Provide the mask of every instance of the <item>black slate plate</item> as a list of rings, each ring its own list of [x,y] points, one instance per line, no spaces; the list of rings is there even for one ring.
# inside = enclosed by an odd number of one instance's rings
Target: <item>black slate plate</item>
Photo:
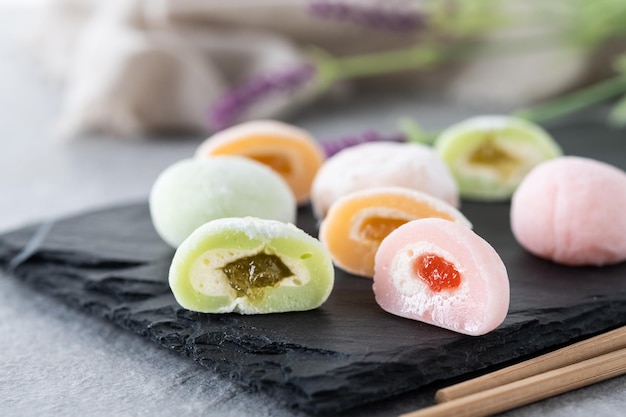
[[[433,386],[466,375],[480,373],[497,366],[613,328],[626,323],[626,263],[608,267],[569,268],[538,259],[524,252],[514,240],[509,228],[508,205],[464,203],[462,210],[473,223],[476,231],[497,249],[508,267],[511,283],[511,302],[509,314],[502,326],[483,337],[469,337],[387,314],[375,304],[370,281],[337,271],[335,288],[328,302],[316,311],[256,316],[194,314],[178,307],[167,286],[167,271],[174,251],[160,241],[152,227],[146,203],[137,203],[84,214],[50,223],[35,225],[0,236],[0,265],[18,278],[83,310],[109,320],[181,353],[250,387],[268,393],[286,406],[317,414],[338,413],[364,404],[414,391],[416,396],[426,395],[421,404],[429,403]],[[620,134],[594,125],[570,125],[553,131],[568,154],[588,155],[626,169],[626,148]],[[310,233],[316,235],[316,225],[308,207],[299,211],[299,225]]]

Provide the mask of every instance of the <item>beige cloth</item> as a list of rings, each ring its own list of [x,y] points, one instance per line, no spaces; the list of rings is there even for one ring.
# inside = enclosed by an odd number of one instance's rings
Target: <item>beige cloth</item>
[[[304,0],[50,0],[34,36],[37,55],[45,71],[63,82],[64,106],[59,126],[60,136],[71,137],[87,132],[101,132],[122,136],[136,136],[149,133],[190,131],[208,133],[207,115],[209,107],[224,90],[254,75],[294,66],[306,60],[305,53],[310,45],[318,46],[337,56],[393,49],[413,44],[419,37],[419,31],[401,33],[376,29],[340,19],[324,19],[309,12],[310,1]],[[502,102],[508,105],[524,104],[555,94],[577,83],[585,74],[587,64],[584,54],[573,50],[563,49],[507,56],[466,63],[437,80],[444,92],[462,101]],[[311,100],[319,91],[311,86],[283,99],[278,97],[250,110],[241,118],[280,117]],[[400,7],[409,12],[419,11],[422,1],[351,0],[343,2],[364,7]],[[416,73],[408,84],[419,85],[421,74]]]

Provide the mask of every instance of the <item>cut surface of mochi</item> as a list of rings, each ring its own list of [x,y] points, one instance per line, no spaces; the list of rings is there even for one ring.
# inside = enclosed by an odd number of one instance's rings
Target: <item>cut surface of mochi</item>
[[[416,219],[431,217],[436,217],[459,223],[471,229],[471,224],[459,210],[444,201],[423,192],[399,187],[375,187],[343,195],[333,204],[320,225],[319,238],[329,251],[335,264],[342,269],[353,274],[371,278],[374,274],[374,258],[381,241],[392,231],[401,225]]]
[[[393,231],[383,240],[376,255],[375,272],[373,285],[376,301],[384,310],[395,315],[427,323],[461,333],[474,336],[486,334],[500,325],[507,315],[510,297],[508,276],[504,263],[491,245],[467,227],[444,219],[430,218],[411,221]]]
[[[562,264],[574,266],[585,265],[602,265],[618,263],[626,260],[626,173],[614,166],[592,159],[573,156],[568,156],[555,159],[541,164],[528,174],[512,197],[510,218],[513,234],[522,247],[535,255]]]
[[[198,227],[211,220],[227,217],[240,217],[251,216],[295,223],[297,208],[294,197],[289,187],[279,175],[264,165],[242,157],[225,156],[205,159],[186,159],[173,164],[162,172],[153,184],[149,198],[149,205],[153,224],[160,237],[172,247],[176,247]]]
[[[311,193],[311,202],[316,218],[323,218],[333,203],[341,197],[352,192],[379,186],[397,186],[421,191],[443,200],[454,207],[459,207],[459,197],[457,184],[445,163],[430,146],[415,143],[371,142],[347,148],[328,158],[319,170],[313,182]]]
[[[178,248],[172,261],[169,273],[169,285],[178,303],[188,310],[206,313],[223,313],[260,314],[310,310],[318,307],[326,301],[332,290],[334,282],[334,270],[330,256],[320,242],[294,225],[272,220],[245,217],[220,219],[209,222],[195,230]]]
[[[552,137],[539,125],[511,116],[492,115],[474,117],[451,126],[443,131],[434,143],[435,149],[448,166],[457,181],[462,198],[480,201],[500,201],[509,200],[512,194],[527,173],[534,167],[542,162],[559,156],[563,153]]]
[[[257,120],[240,124],[221,131],[208,138],[197,148],[195,156],[201,158],[223,155],[236,155],[249,158],[265,164],[281,175],[290,187],[296,198],[298,204],[308,203],[312,182],[317,172],[326,158],[322,148],[308,132],[295,126],[272,120]]]

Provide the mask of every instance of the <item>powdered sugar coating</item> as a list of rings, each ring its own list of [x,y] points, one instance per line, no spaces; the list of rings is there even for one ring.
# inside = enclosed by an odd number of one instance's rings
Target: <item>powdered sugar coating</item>
[[[323,304],[331,293],[334,282],[334,271],[330,256],[319,241],[293,225],[273,220],[243,217],[215,219],[197,228],[178,248],[171,263],[169,274],[169,284],[178,303],[185,308],[194,311],[216,313],[264,314],[278,312],[311,310]],[[262,253],[275,255],[286,265],[292,275],[282,278],[277,285],[264,288],[264,295],[259,299],[237,294],[231,286],[223,268],[231,262]]]
[[[546,131],[538,125],[512,116],[492,115],[485,115],[470,118],[447,128],[438,137],[434,144],[435,149],[450,169],[458,184],[460,193],[463,198],[481,201],[508,201],[516,188],[530,170],[542,162],[561,155],[562,151],[558,145]]]
[[[195,153],[195,157],[203,157],[211,153],[212,149],[225,143],[230,142],[232,138],[263,134],[275,134],[281,136],[288,137],[296,141],[315,142],[308,132],[298,127],[274,120],[255,120],[236,125],[216,133],[202,143],[197,149]]]
[[[399,227],[383,240],[376,255],[374,282],[373,287],[377,303],[385,310],[396,315],[424,322],[469,335],[485,334],[500,325],[506,316],[509,304],[509,283],[506,269],[500,257],[488,243],[468,228],[457,223],[435,218],[415,220]],[[461,285],[456,289],[437,292],[431,290],[428,285],[416,275],[412,266],[414,260],[424,254],[434,254],[450,262],[461,275]]]
[[[226,296],[233,298],[233,311],[243,311],[250,310],[249,301],[245,298],[237,300],[235,290],[231,287],[223,270],[224,266],[231,262],[241,258],[254,255],[267,250],[262,243],[252,248],[241,249],[235,248],[217,248],[206,251],[194,261],[190,269],[190,283],[194,290],[205,295]],[[243,219],[237,218],[220,219],[203,226],[200,232],[190,236],[189,247],[196,247],[201,244],[204,237],[225,230],[239,230],[244,232],[248,239],[260,242],[265,242],[281,237],[302,240],[302,232],[293,225],[279,222],[248,217]],[[293,273],[292,277],[283,278],[280,285],[292,285],[299,286],[308,283],[311,278],[307,269],[297,262],[286,257],[280,259]]]
[[[368,222],[373,219],[386,220],[394,225],[425,217],[437,217],[456,222],[469,228],[473,226],[461,212],[444,201],[423,192],[407,188],[389,186],[387,187],[374,187],[346,194],[338,199],[331,207],[319,227],[319,238],[328,249],[336,266],[352,274],[372,278],[374,271],[374,256],[383,236],[377,233],[368,227]]]
[[[308,202],[311,184],[317,171],[326,158],[322,148],[312,135],[303,129],[289,124],[273,120],[254,120],[230,127],[211,136],[198,147],[195,153],[195,158],[205,158],[217,155],[237,155],[255,159],[261,156],[276,156],[289,165],[286,173],[277,171],[282,176],[291,188],[298,203],[302,204]]]
[[[219,218],[252,216],[277,220],[285,222],[295,222],[296,214],[296,203],[292,191],[281,177],[263,164],[242,157],[230,156],[222,156],[206,159],[188,159],[176,162],[161,173],[152,187],[149,201],[152,220],[156,230],[163,240],[175,248],[198,227],[207,222]]]
[[[323,218],[332,204],[339,198],[352,192],[378,186],[398,186],[422,191],[441,199],[455,207],[459,206],[458,187],[448,168],[434,150],[428,146],[415,143],[370,142],[345,149],[326,160],[317,173],[312,185],[311,194],[311,201],[315,215],[319,218]]]
[[[605,163],[587,158],[568,156],[545,162],[531,171],[519,186],[512,198],[511,213],[511,227],[517,241],[528,251],[538,256],[566,265],[601,265],[617,263],[626,260],[626,173],[618,168]]]

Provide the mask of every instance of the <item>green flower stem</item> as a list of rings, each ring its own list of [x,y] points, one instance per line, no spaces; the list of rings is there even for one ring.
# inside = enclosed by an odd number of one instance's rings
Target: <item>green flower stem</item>
[[[425,69],[437,65],[445,60],[443,48],[430,45],[422,45],[414,47],[390,51],[370,53],[339,58],[334,57],[321,49],[313,49],[311,55],[317,67],[320,84],[324,87],[328,87],[338,81],[395,73],[401,71]]]
[[[416,121],[409,118],[404,118],[398,121],[398,125],[400,130],[406,137],[407,142],[421,143],[427,145],[432,145],[441,132],[439,131],[427,131],[422,128]]]
[[[521,53],[555,48],[564,44],[564,40],[556,36],[548,38],[543,37],[537,38],[532,36],[490,45],[487,49],[470,40],[457,45],[452,45],[445,43],[424,43],[416,46],[390,51],[368,53],[344,57],[335,57],[320,49],[313,49],[312,54],[313,61],[317,66],[319,78],[322,86],[327,87],[338,81],[368,77],[395,73],[403,71],[428,69],[447,62],[460,62]]]
[[[351,79],[391,73],[409,70],[425,69],[441,63],[444,59],[443,54],[439,48],[425,45],[417,47],[374,54],[342,58],[336,60],[336,80]]]
[[[532,108],[516,111],[512,115],[540,124],[581,110],[619,96],[626,94],[626,78],[624,74],[595,84],[544,104]],[[406,134],[409,141],[431,144],[435,141],[440,131],[425,132],[414,122],[403,120],[400,125],[402,131]],[[623,126],[626,122],[626,98],[618,103],[613,110],[610,119],[616,126]]]
[[[446,45],[424,44],[410,48],[338,58],[334,57],[322,50],[313,50],[313,61],[317,65],[320,88],[327,88],[337,81],[387,74],[401,71],[427,69],[445,62],[458,62],[466,60],[485,58],[540,49],[552,48],[564,44],[564,40],[556,36],[546,39],[521,39],[517,41],[493,45],[489,49],[475,50],[471,42],[451,47]],[[540,124],[572,113],[614,98],[626,94],[626,74],[620,75],[563,96],[552,101],[529,108],[516,111],[512,115]],[[409,123],[405,120],[400,123],[400,128],[406,135],[409,141],[432,144],[441,132],[426,132],[415,123]],[[613,111],[611,118],[614,123],[620,125],[626,124],[626,98]],[[619,69],[626,68],[626,58],[621,59]]]
[[[613,108],[609,116],[609,121],[613,126],[618,127],[622,127],[626,126],[626,98],[621,98]]]
[[[537,123],[542,123],[574,112],[602,102],[626,93],[626,77],[622,75],[597,83],[591,86],[561,97],[547,103],[539,105],[533,108],[525,109],[515,112],[514,115]]]

